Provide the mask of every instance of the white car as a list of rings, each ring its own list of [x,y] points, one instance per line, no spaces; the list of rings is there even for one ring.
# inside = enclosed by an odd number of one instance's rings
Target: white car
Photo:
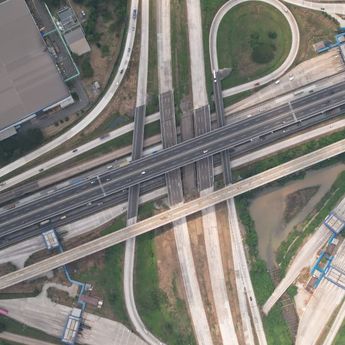
[[[142,170],[141,175],[143,175],[147,172],[145,171],[143,171]]]

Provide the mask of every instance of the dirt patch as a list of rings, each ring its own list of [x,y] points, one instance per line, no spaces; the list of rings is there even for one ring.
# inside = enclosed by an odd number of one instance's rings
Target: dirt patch
[[[286,4],[289,8],[295,17],[298,24],[299,29],[300,33],[300,46],[298,54],[294,64],[296,64],[309,59],[317,55],[313,47],[313,44],[324,40],[333,40],[338,26],[331,18],[327,17],[323,13],[319,11],[315,11],[294,6]]]
[[[200,212],[187,218],[188,227],[189,231],[193,256],[201,294],[206,314],[209,324],[214,345],[221,345],[222,341],[218,321],[215,307],[213,299],[212,290],[206,255],[206,251],[203,232],[202,216]]]
[[[47,296],[52,302],[64,305],[71,307],[77,305],[77,298],[72,298],[67,291],[64,291],[54,287],[49,287],[47,290]]]
[[[179,266],[179,262],[175,243],[174,234],[172,228],[167,226],[155,236],[155,252],[157,260],[158,273],[159,277],[159,286],[166,294],[171,305],[176,304],[176,297],[185,300],[184,290],[182,278]]]
[[[309,201],[315,194],[319,189],[319,186],[314,186],[302,189],[301,189],[287,195],[286,200],[286,206],[285,208],[283,217],[285,222],[287,223],[293,219]]]
[[[241,314],[239,307],[238,297],[235,277],[235,273],[233,263],[233,257],[229,229],[228,214],[226,204],[222,203],[223,204],[216,205],[216,209],[217,223],[220,245],[225,279],[232,316],[239,344],[245,344]]]

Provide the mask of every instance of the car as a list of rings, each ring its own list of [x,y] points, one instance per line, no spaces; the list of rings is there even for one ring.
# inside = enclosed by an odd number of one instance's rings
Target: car
[[[107,168],[108,170],[113,168],[113,165],[108,165]]]
[[[87,206],[91,206],[92,204],[92,202],[88,202],[87,205]]]
[[[130,53],[131,49],[132,48],[128,48],[128,53]]]
[[[206,154],[208,151],[208,149],[202,151],[204,152],[202,153]]]
[[[68,216],[64,215],[59,218],[62,220],[68,218],[66,217]]]
[[[122,74],[124,70],[122,68],[120,71],[120,74]]]
[[[74,148],[72,152],[74,153],[78,151],[77,147],[75,150]]]
[[[38,172],[43,172],[44,170],[44,168],[42,168],[38,170],[40,171]]]
[[[141,174],[142,175],[146,174],[146,171],[142,171]]]
[[[135,8],[133,11],[133,19],[136,19],[137,14],[137,10]]]
[[[275,83],[277,86],[280,82],[280,80],[276,80]]]
[[[289,76],[289,80],[291,81],[295,78],[294,77],[291,73]]]

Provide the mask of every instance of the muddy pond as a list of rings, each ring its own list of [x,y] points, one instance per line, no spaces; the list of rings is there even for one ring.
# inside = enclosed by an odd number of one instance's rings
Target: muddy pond
[[[270,268],[275,264],[275,253],[280,244],[287,236],[294,226],[302,222],[315,206],[328,191],[340,172],[345,171],[345,165],[340,163],[327,167],[308,171],[303,179],[288,182],[284,186],[268,188],[258,193],[251,203],[249,210],[254,221],[259,241],[259,254],[267,263]]]

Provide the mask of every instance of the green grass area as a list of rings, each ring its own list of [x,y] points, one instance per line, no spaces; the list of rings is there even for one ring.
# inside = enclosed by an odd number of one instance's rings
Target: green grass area
[[[345,320],[342,324],[342,325],[337,334],[333,343],[333,345],[341,345],[345,344]]]
[[[0,339],[0,345],[24,345],[22,344],[6,340],[4,340]]]
[[[144,133],[144,138],[146,139],[155,135],[159,134],[160,132],[160,123],[161,122],[157,121],[145,126]]]
[[[196,344],[185,303],[175,295],[176,303],[171,304],[165,294],[159,287],[156,257],[155,256],[154,233],[153,232],[137,237],[135,277],[135,298],[139,314],[147,328],[155,335],[170,345],[191,345]]]
[[[60,340],[43,332],[39,330],[25,325],[19,322],[7,317],[1,317],[0,322],[0,327],[5,331],[11,332],[12,333],[37,339],[44,341],[51,342],[49,343],[61,344]],[[3,342],[6,344],[5,340]],[[1,345],[1,341],[0,339],[0,343]],[[10,345],[10,342],[6,342],[9,343]]]
[[[306,237],[315,231],[329,213],[339,202],[345,196],[345,186],[344,182],[345,176],[345,172],[341,172],[338,176],[336,180],[332,185],[330,189],[315,207],[313,212],[305,219],[304,223],[306,226],[300,231],[295,228],[288,236],[286,240],[282,242],[277,251],[277,262],[279,265],[283,274],[286,270],[289,264],[303,243]]]
[[[279,67],[287,57],[291,46],[291,32],[287,21],[284,17],[278,10],[271,6],[263,3],[255,2],[248,2],[237,6],[225,15],[219,27],[217,45],[219,64],[219,68],[231,67],[232,69],[230,76],[223,80],[223,88],[227,88],[253,80],[270,73]]]
[[[104,300],[104,304],[108,306],[114,318],[118,321],[130,326],[130,323],[128,318],[124,301],[123,290],[123,271],[124,249],[124,243],[105,249],[104,264],[101,268],[96,263],[92,266],[88,266],[87,271],[83,271],[77,274],[73,274],[73,278],[83,282],[91,282],[97,292]],[[116,231],[126,226],[126,218],[124,215],[117,218],[113,224],[101,232],[104,235]],[[103,312],[101,310],[92,311],[98,314]]]
[[[246,244],[248,245],[251,261],[251,267],[250,274],[256,298],[259,305],[262,306],[274,290],[274,285],[270,275],[268,272],[266,264],[263,260],[258,257],[257,238],[257,234],[255,230],[255,224],[250,215],[248,206],[251,195],[245,194],[235,198],[237,211],[241,222],[244,226],[246,234]],[[289,332],[287,324],[283,317],[281,305],[279,301],[272,309],[267,316],[263,316],[263,323],[268,344],[271,345],[292,345],[293,341]]]
[[[171,31],[172,63],[173,84],[174,90],[174,99],[177,125],[179,124],[181,115],[182,114],[180,106],[184,97],[189,95],[191,90],[190,69],[188,34],[186,6],[185,1],[175,0],[171,0]]]

